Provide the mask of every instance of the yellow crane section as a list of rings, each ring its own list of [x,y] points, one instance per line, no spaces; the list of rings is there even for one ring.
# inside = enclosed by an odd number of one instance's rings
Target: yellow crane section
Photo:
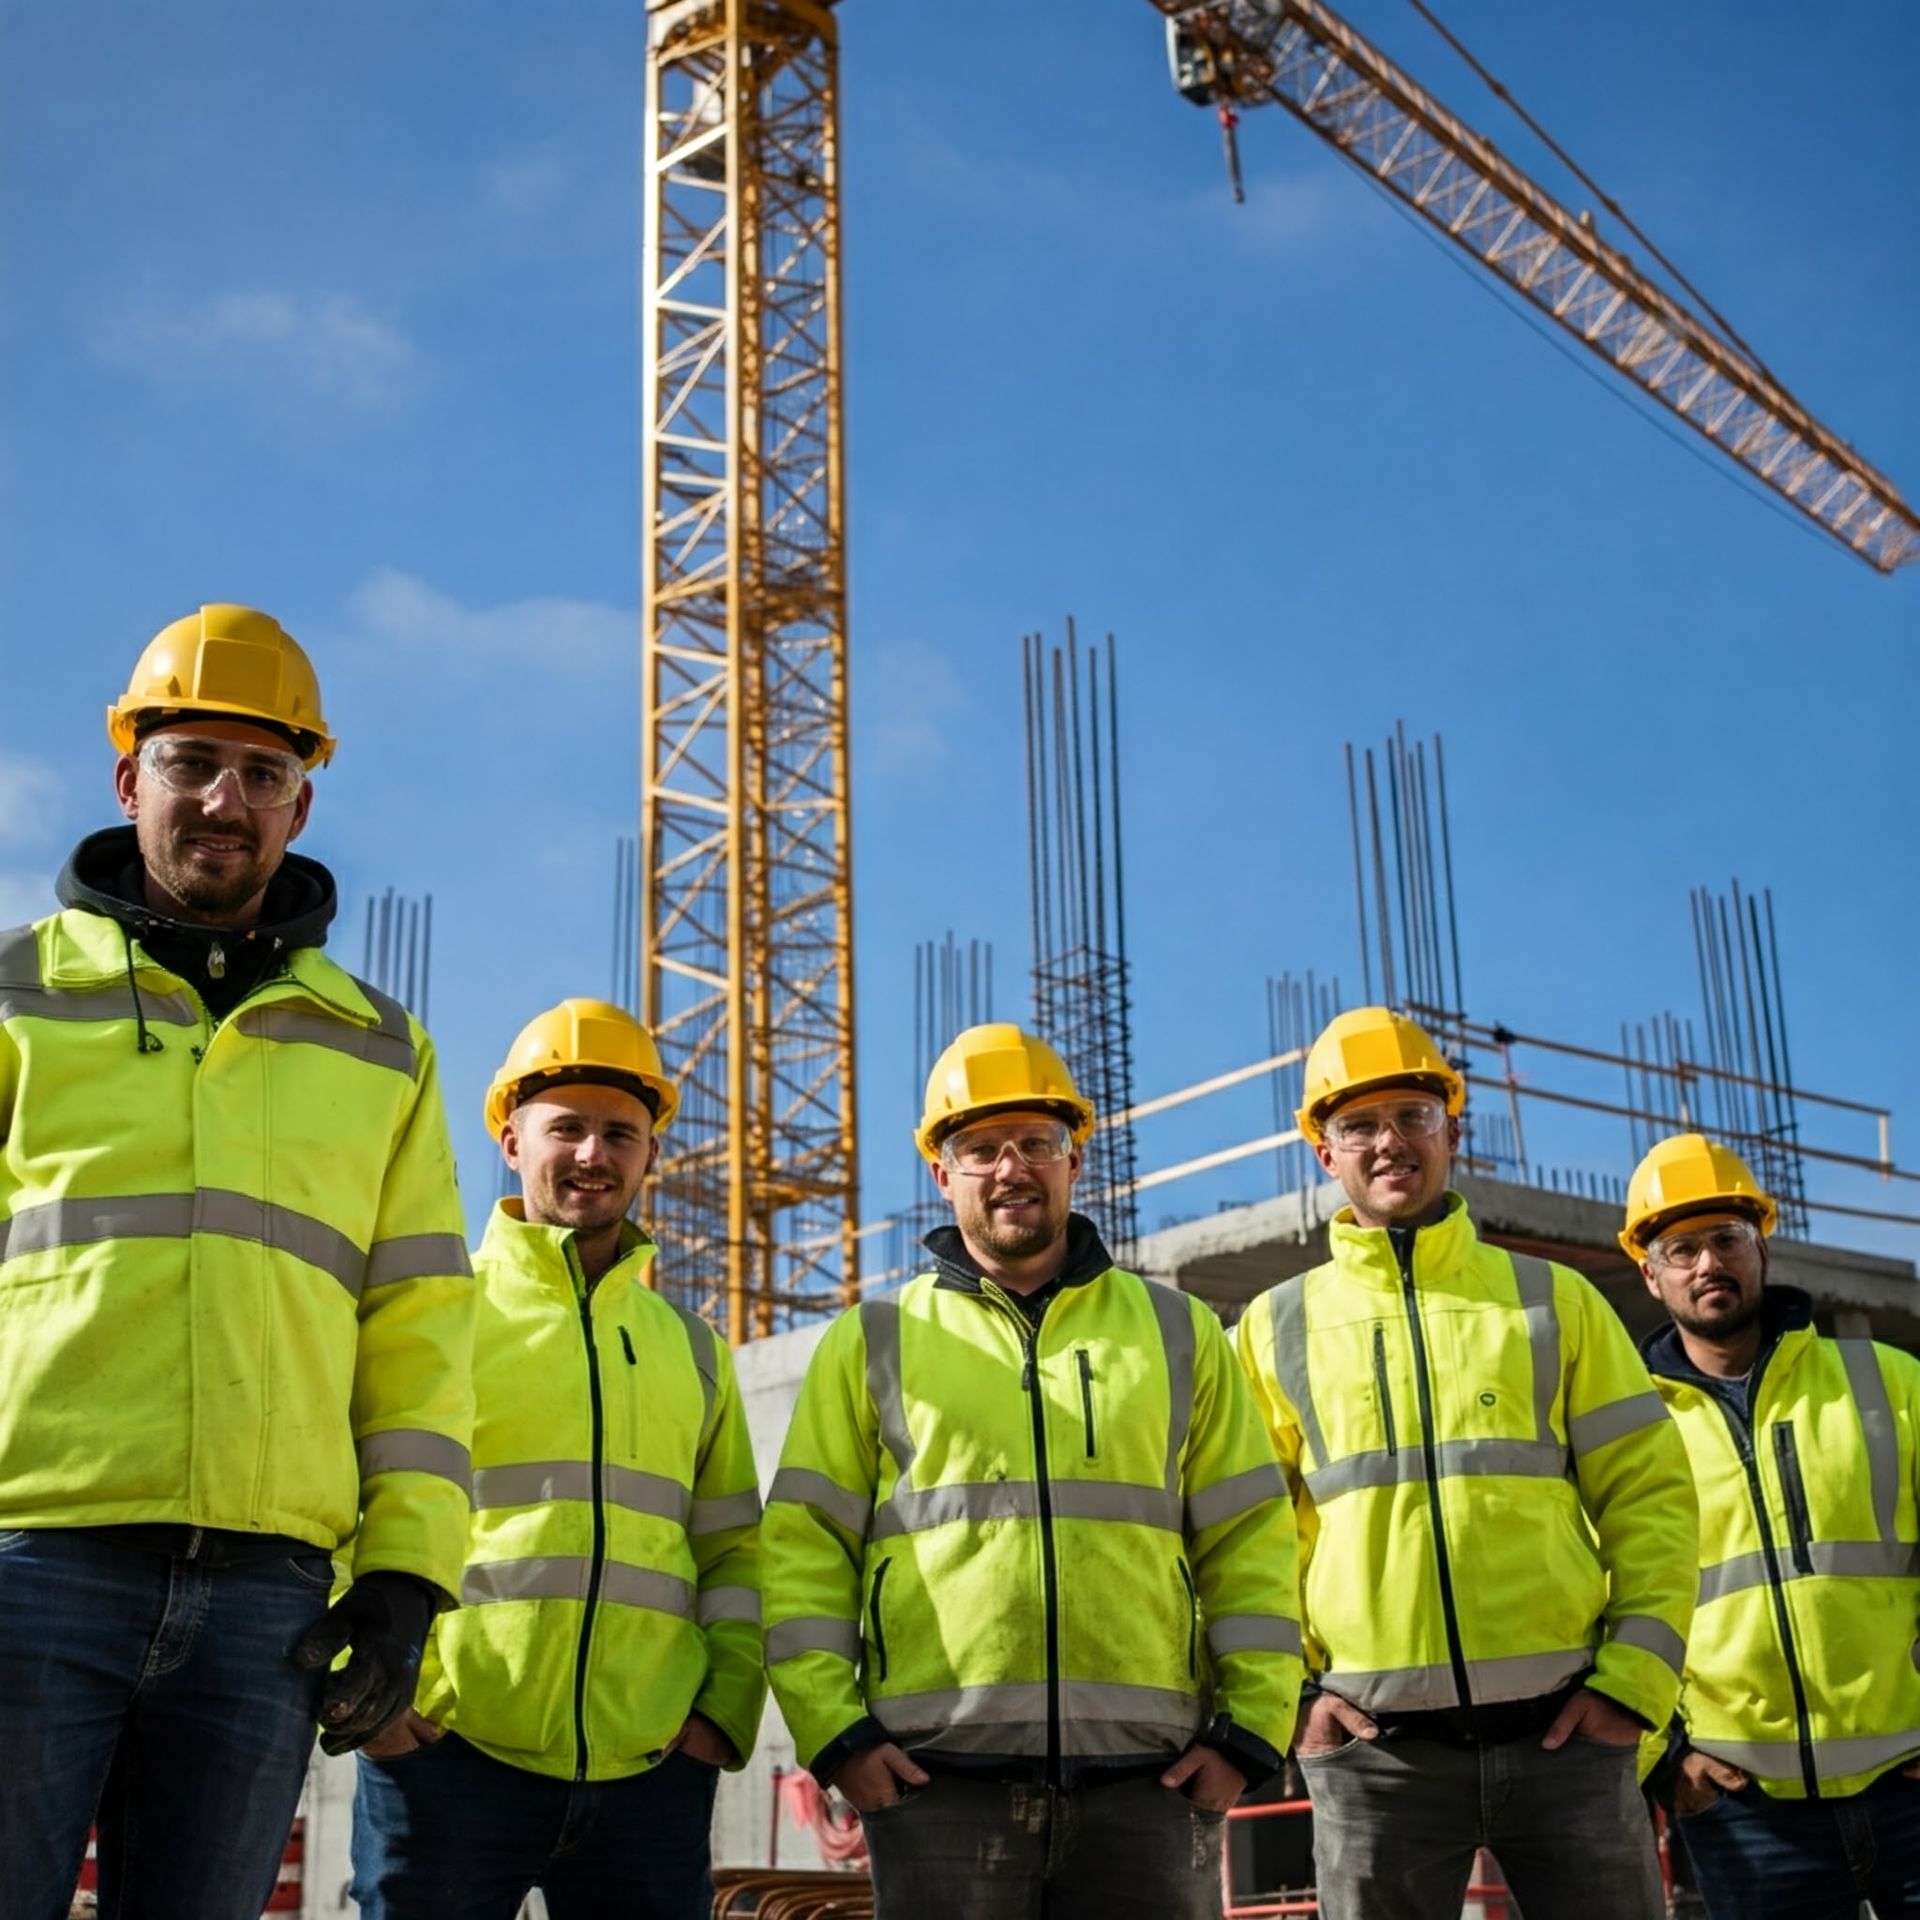
[[[641,876],[642,1012],[682,1090],[682,1109],[664,1140],[655,1205],[664,1286],[723,1320],[733,1342],[770,1332],[797,1308],[838,1306],[855,1298],[857,1184],[847,712],[836,21],[822,0],[650,0],[643,219],[643,706]]]

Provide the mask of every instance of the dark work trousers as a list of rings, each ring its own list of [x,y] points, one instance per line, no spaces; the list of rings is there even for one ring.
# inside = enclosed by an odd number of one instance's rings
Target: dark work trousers
[[[1920,1920],[1920,1782],[1894,1769],[1854,1796],[1817,1800],[1774,1800],[1753,1789],[1718,1798],[1700,1813],[1678,1819],[1675,1826],[1711,1920],[1853,1920],[1868,1899],[1878,1920]]]
[[[1219,1920],[1224,1815],[1204,1810],[1150,1776],[1072,1790],[1014,1785],[936,1774],[930,1784],[862,1818],[871,1858],[877,1920]]]
[[[1353,1740],[1325,1755],[1300,1757],[1313,1807],[1317,1886],[1323,1920],[1459,1920],[1477,1848],[1490,1848],[1526,1920],[1661,1920],[1664,1907],[1651,1817],[1635,1784],[1635,1749],[1576,1734],[1560,1749],[1547,1753],[1533,1735],[1474,1748],[1421,1739]]]
[[[274,1887],[310,1755],[324,1674],[296,1670],[291,1650],[326,1611],[333,1567],[319,1548],[219,1567],[103,1541],[83,1529],[0,1533],[0,1913],[8,1920],[66,1920],[91,1825],[97,1818],[100,1920],[257,1920]]]
[[[509,1766],[449,1733],[432,1745],[395,1759],[360,1758],[353,1828],[353,1893],[363,1920],[514,1920],[529,1890],[541,1888],[551,1920],[709,1920],[714,1898],[710,1875],[710,1835],[718,1770],[680,1752],[643,1773],[600,1782],[573,1782]]]

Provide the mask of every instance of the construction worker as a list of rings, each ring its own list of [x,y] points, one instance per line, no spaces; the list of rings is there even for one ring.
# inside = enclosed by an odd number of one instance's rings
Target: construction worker
[[[1672,1321],[1647,1341],[1644,1355],[1690,1454],[1702,1510],[1699,1596],[1674,1734],[1655,1786],[1671,1803],[1698,1888],[1716,1920],[1852,1920],[1864,1899],[1882,1919],[1920,1914],[1920,1526],[1915,1523],[1920,1490],[1920,1361],[1866,1338],[1828,1339],[1814,1330],[1810,1297],[1797,1288],[1768,1284],[1768,1242],[1778,1207],[1735,1151],[1692,1132],[1656,1143],[1631,1178],[1621,1244]]]
[[[1276,1464],[1217,1319],[1201,1302],[1116,1267],[1093,1224],[1069,1206],[1095,1116],[1052,1047],[1006,1023],[963,1031],[934,1064],[916,1141],[955,1217],[927,1237],[931,1266],[897,1293],[870,1298],[830,1326],[809,1368],[770,1497],[766,1522],[769,1676],[801,1758],[863,1814],[881,1920],[960,1920],[964,1916],[1217,1920],[1223,1818],[1248,1784],[1275,1771],[1293,1715],[1300,1671],[1291,1514]]]
[[[1621,1322],[1590,1283],[1568,1269],[1485,1245],[1448,1177],[1466,1091],[1461,1074],[1417,1024],[1373,1006],[1339,1015],[1309,1049],[1298,1127],[1348,1198],[1329,1225],[1329,1261],[1256,1299],[1237,1327],[1237,1346],[1296,1493],[1308,1686],[1294,1745],[1311,1793],[1321,1910],[1331,1920],[1457,1920],[1477,1847],[1491,1847],[1529,1920],[1651,1920],[1663,1910],[1650,1824],[1634,1782],[1637,1736],[1672,1713],[1696,1582],[1696,1509],[1684,1450]]]
[[[650,1033],[617,1005],[572,998],[535,1017],[518,1036],[486,1094],[485,1119],[522,1191],[496,1205],[474,1262],[480,1294],[472,1525],[459,1611],[439,1620],[428,1648],[416,1711],[362,1751],[354,1824],[355,1893],[363,1920],[513,1920],[535,1886],[557,1920],[706,1920],[712,1909],[708,1839],[718,1771],[745,1764],[765,1700],[759,1620],[758,1481],[731,1357],[706,1320],[651,1291],[654,1243],[628,1218],[679,1101]]]
[[[266,613],[210,604],[159,633],[107,715],[124,826],[84,838],[57,883],[63,911],[0,936],[0,1745],[0,1905],[20,1920],[64,1920],[97,1812],[100,1910],[155,1920],[256,1920],[271,1895],[318,1721],[332,1753],[366,1740],[407,1706],[430,1617],[458,1585],[467,1518],[473,1294],[433,1047],[402,1006],[346,974],[321,948],[337,905],[329,871],[287,850],[312,808],[310,773],[335,751],[308,656]],[[351,1582],[329,1610],[335,1549]]]

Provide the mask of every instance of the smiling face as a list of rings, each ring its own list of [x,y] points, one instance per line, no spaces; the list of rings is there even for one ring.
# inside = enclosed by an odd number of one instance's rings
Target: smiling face
[[[1325,1136],[1315,1149],[1323,1169],[1343,1186],[1357,1223],[1365,1228],[1432,1224],[1444,1210],[1451,1159],[1458,1146],[1460,1129],[1457,1117],[1447,1115],[1442,1098],[1419,1087],[1371,1089],[1335,1109],[1325,1122]]]
[[[1002,1112],[958,1130],[944,1142],[942,1160],[934,1166],[935,1182],[954,1207],[955,1221],[967,1245],[987,1264],[1027,1262],[1055,1245],[1067,1231],[1072,1190],[1083,1157],[1075,1146],[1065,1157],[1036,1165],[1019,1150],[1037,1156],[1065,1130],[1056,1115],[1036,1110]],[[995,1143],[1001,1150],[989,1165],[979,1165]]]
[[[618,1233],[657,1154],[650,1111],[637,1095],[622,1088],[590,1083],[573,1083],[547,1087],[515,1109],[501,1132],[501,1148],[508,1165],[520,1176],[526,1221],[570,1229],[586,1238]]]
[[[294,798],[274,807],[250,806],[242,793],[250,762],[284,762],[289,754],[288,741],[267,729],[239,720],[206,717],[181,721],[148,734],[146,740],[205,742],[208,765],[216,761],[233,770],[197,797],[170,787],[152,771],[143,756],[122,755],[115,768],[116,795],[125,816],[134,823],[147,879],[147,903],[154,911],[198,925],[245,927],[258,921],[266,887],[282,864],[288,845],[303,829],[311,807],[312,785],[303,779]]]
[[[1662,1226],[1640,1268],[1649,1290],[1682,1332],[1715,1346],[1731,1345],[1754,1328],[1760,1319],[1768,1259],[1765,1241],[1748,1217],[1725,1209],[1690,1214]]]

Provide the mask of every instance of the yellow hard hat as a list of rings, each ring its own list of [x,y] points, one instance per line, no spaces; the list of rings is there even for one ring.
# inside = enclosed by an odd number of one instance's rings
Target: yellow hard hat
[[[1094,1129],[1094,1106],[1080,1094],[1059,1054],[1046,1042],[1010,1023],[988,1023],[969,1028],[956,1037],[936,1060],[927,1084],[923,1115],[915,1134],[916,1146],[930,1163],[938,1161],[940,1141],[960,1124],[993,1111],[1039,1107],[1057,1111],[1069,1124],[1075,1145],[1083,1143]]]
[[[535,1090],[530,1083],[599,1083],[649,1091],[657,1102],[652,1128],[657,1134],[670,1122],[679,1104],[678,1090],[664,1072],[659,1049],[651,1033],[623,1008],[599,999],[570,997],[525,1025],[494,1077],[486,1095],[485,1116],[489,1131],[496,1140],[515,1108]]]
[[[171,712],[216,714],[256,720],[291,734],[308,769],[330,762],[336,745],[323,720],[317,676],[305,651],[269,614],[235,604],[210,604],[162,629],[139,656],[126,692],[106,711],[110,739],[122,754],[134,751],[142,718]]]
[[[1295,1118],[1303,1138],[1316,1145],[1323,1139],[1323,1122],[1333,1105],[1361,1092],[1384,1087],[1423,1085],[1444,1096],[1447,1114],[1457,1116],[1465,1106],[1465,1082],[1422,1027],[1387,1008],[1375,1006],[1340,1013],[1320,1034],[1308,1052],[1304,1070],[1303,1102]]]
[[[1740,1212],[1753,1219],[1763,1235],[1772,1234],[1778,1218],[1778,1207],[1737,1152],[1698,1133],[1685,1133],[1657,1142],[1635,1169],[1628,1186],[1625,1226],[1618,1236],[1623,1251],[1635,1262],[1647,1260],[1650,1245],[1665,1225],[1684,1214],[1714,1210]]]

